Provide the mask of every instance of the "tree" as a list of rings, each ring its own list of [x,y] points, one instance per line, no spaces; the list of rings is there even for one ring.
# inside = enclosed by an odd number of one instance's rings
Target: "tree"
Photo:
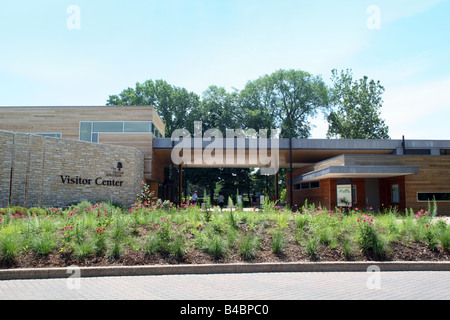
[[[124,89],[119,95],[110,95],[106,105],[112,106],[147,105],[153,106],[161,118],[165,125],[165,136],[169,138],[175,129],[186,128],[192,132],[193,130],[193,120],[191,119],[199,105],[200,101],[200,97],[196,94],[188,91],[184,88],[177,87],[169,84],[163,80],[148,80],[143,83],[136,83],[135,89],[131,88]]]
[[[244,116],[244,120],[247,125],[255,125],[259,122],[267,128],[280,128],[281,132],[280,136],[285,138],[290,136],[297,137],[306,138],[310,136],[311,125],[310,119],[315,116],[320,109],[325,110],[328,106],[328,89],[320,76],[314,76],[304,71],[303,70],[280,70],[247,83],[246,87],[241,91],[241,100],[243,104]]]
[[[196,121],[202,121],[202,126],[204,131],[210,129],[219,129],[225,138],[227,128],[232,130],[242,127],[237,116],[240,112],[240,107],[238,101],[238,97],[239,95],[237,91],[229,93],[222,87],[210,86],[203,92],[201,102],[196,114]]]
[[[332,76],[333,86],[331,89],[330,95],[332,110],[327,116],[328,126],[327,138],[356,139],[389,139],[388,131],[388,127],[380,117],[380,109],[382,106],[382,95],[385,90],[379,81],[369,80],[367,76],[353,82],[353,76],[351,70],[341,71],[340,75],[336,70],[332,70]]]

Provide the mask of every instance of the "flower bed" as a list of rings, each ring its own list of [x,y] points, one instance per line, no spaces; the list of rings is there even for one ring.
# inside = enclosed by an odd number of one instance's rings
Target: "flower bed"
[[[444,217],[434,218],[426,211],[399,213],[394,210],[376,214],[371,211],[350,210],[346,213],[308,205],[294,211],[267,205],[262,209],[235,209],[222,211],[218,208],[202,212],[199,207],[185,206],[178,208],[169,202],[155,205],[144,202],[128,208],[122,208],[106,203],[95,203],[82,202],[63,210],[59,208],[32,208],[28,210],[18,207],[0,209],[0,268],[50,267],[75,265],[84,266],[170,264],[187,264],[249,262],[342,261],[415,261],[450,261],[450,229]]]

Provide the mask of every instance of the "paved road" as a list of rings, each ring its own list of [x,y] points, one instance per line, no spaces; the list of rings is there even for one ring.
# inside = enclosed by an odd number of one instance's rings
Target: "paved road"
[[[181,300],[293,300],[316,299],[325,300],[329,299],[338,300],[450,300],[450,272],[440,272],[320,272],[276,273],[222,274],[198,275],[166,275],[111,277],[78,278],[75,276],[65,279],[17,280],[0,280],[0,300],[14,299],[41,300]]]

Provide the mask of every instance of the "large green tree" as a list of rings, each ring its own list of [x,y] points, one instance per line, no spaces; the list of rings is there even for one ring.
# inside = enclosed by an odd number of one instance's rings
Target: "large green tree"
[[[382,106],[382,95],[385,90],[379,81],[369,80],[367,76],[357,80],[353,80],[353,76],[351,70],[342,71],[332,70],[332,77],[333,85],[330,91],[330,98],[332,107],[332,111],[327,115],[328,125],[327,138],[355,139],[389,139],[388,128],[383,119],[380,118],[380,110]]]
[[[279,70],[269,75],[262,76],[256,80],[248,82],[246,86],[241,93],[241,101],[243,106],[244,120],[247,126],[266,126],[267,129],[272,128],[281,128],[281,137],[295,137],[306,138],[310,136],[311,124],[311,119],[316,116],[319,110],[325,110],[328,106],[328,91],[327,87],[320,76],[316,76],[304,71],[290,69],[292,70]]]
[[[200,98],[197,94],[190,92],[184,88],[174,86],[169,84],[163,80],[148,80],[143,83],[136,83],[136,88],[127,88],[117,95],[110,95],[106,105],[115,106],[144,105],[150,105],[154,107],[161,118],[165,125],[165,136],[169,138],[175,129],[186,128],[192,132],[193,128],[193,120],[200,103]]]

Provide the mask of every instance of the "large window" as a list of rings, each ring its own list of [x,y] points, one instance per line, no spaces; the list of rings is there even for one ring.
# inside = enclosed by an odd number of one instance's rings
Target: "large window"
[[[157,137],[162,137],[161,133],[158,130],[151,121],[94,121],[96,122],[88,121],[80,122],[80,127],[79,140],[83,141],[92,142],[98,143],[98,133],[153,133]]]
[[[450,155],[450,149],[440,149],[440,155]]]
[[[417,194],[417,198],[418,202],[424,202],[433,201],[434,198],[437,202],[450,202],[450,192],[418,192]]]

